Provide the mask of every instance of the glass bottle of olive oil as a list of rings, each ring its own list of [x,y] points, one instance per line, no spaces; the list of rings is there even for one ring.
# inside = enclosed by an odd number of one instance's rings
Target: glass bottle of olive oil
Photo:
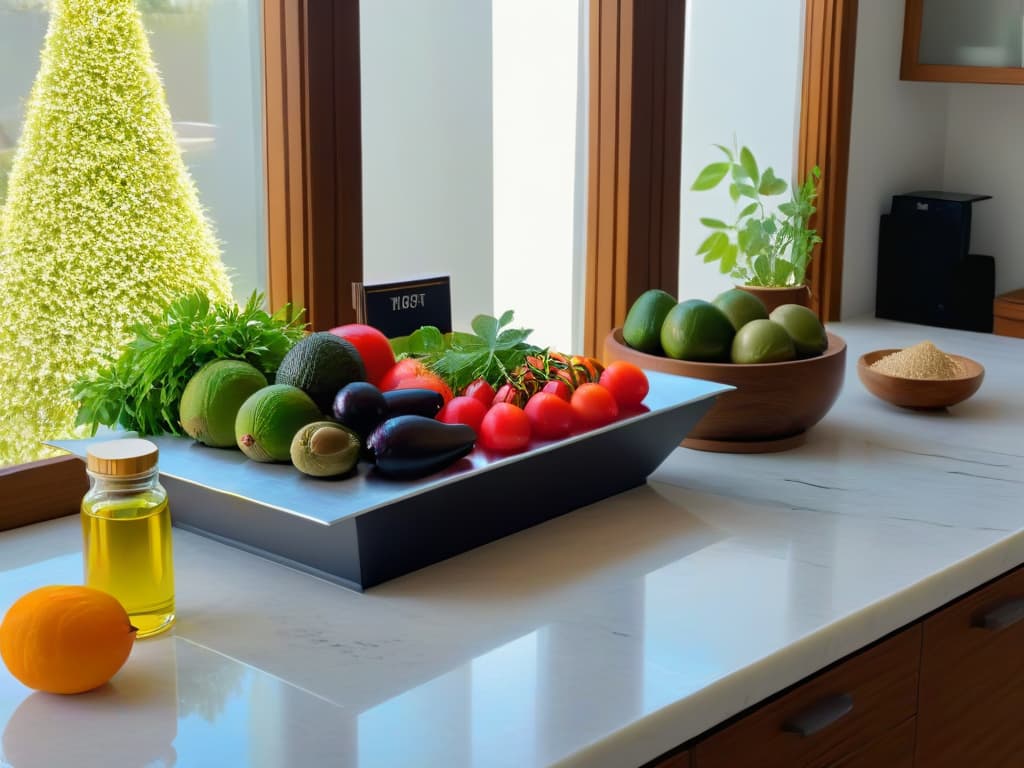
[[[175,619],[173,561],[170,515],[166,492],[160,484],[157,465],[158,449],[152,442],[141,439],[120,439],[92,445],[87,452],[87,468],[91,487],[83,499],[81,515],[83,529],[85,584],[115,596],[125,608],[140,638],[156,634],[169,628]]]

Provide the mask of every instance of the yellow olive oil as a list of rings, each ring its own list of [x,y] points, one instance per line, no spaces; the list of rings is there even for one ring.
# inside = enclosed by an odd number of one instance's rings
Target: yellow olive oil
[[[160,490],[132,494],[126,498],[83,499],[82,514],[86,584],[109,593],[118,599],[126,609],[140,638],[155,634],[170,627],[175,618],[171,521],[166,495]]]

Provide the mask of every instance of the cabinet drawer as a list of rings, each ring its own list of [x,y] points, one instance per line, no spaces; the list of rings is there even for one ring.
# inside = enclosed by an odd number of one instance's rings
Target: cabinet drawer
[[[915,733],[916,719],[911,719],[884,735],[864,749],[849,757],[843,758],[829,766],[829,768],[914,768]]]
[[[660,762],[655,762],[653,766],[649,766],[649,768],[691,768],[691,760],[690,751],[673,754],[671,757],[663,758]]]
[[[921,627],[916,625],[820,674],[699,743],[694,751],[694,768],[799,768],[834,764],[864,748],[884,734],[912,717],[916,708]]]
[[[925,621],[922,654],[917,765],[931,767],[976,765],[991,768],[1010,767],[1019,768],[1024,762],[1024,729],[1021,722],[1024,711],[1024,569],[1019,569],[944,609]]]
[[[997,297],[993,303],[994,325],[994,334],[1020,338],[1024,338],[1024,288]]]
[[[1006,336],[1017,338],[1024,338],[1024,320],[1017,319],[998,316],[994,316],[994,322],[993,333],[997,335]]]

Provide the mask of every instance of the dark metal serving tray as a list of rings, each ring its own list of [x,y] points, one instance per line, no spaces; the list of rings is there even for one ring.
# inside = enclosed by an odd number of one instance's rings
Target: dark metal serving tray
[[[151,438],[159,447],[162,481],[168,491],[174,524],[359,590],[368,588],[641,484],[691,430],[727,385],[648,371],[651,389],[644,403],[648,411],[625,417],[610,425],[507,457],[489,456],[479,449],[442,472],[415,481],[394,481],[379,476],[370,465],[360,463],[357,475],[340,481],[308,478],[289,465],[255,463],[236,450],[207,448],[185,438],[166,436]],[[52,443],[83,457],[91,439]]]

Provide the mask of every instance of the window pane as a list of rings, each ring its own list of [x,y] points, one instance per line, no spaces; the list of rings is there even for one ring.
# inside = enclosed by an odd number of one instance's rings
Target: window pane
[[[223,259],[232,274],[235,298],[241,300],[255,289],[266,290],[266,272],[262,145],[261,0],[139,0],[155,61],[160,69],[180,147],[223,248]],[[36,73],[48,21],[47,0],[0,0],[0,204],[5,196],[7,173],[21,129],[25,103]]]
[[[253,290],[265,291],[266,273],[262,140],[261,0],[137,0],[157,66],[161,73],[179,146],[199,192],[199,197],[221,243],[223,261],[231,275],[235,298],[242,302]],[[49,20],[49,0],[0,0],[0,205],[6,196],[6,183],[22,126],[27,99],[39,68],[40,56]],[[45,406],[45,396],[40,396],[36,422],[42,429],[52,427],[52,436],[63,436],[69,425],[52,423],[60,418]],[[23,459],[34,451],[37,436],[33,435],[14,457],[0,455],[0,464]],[[13,430],[7,435],[22,434],[21,430],[5,424],[0,428]],[[57,372],[47,380],[56,381]]]
[[[796,169],[803,59],[803,0],[693,0],[686,5],[683,88],[679,284],[679,299],[699,298],[709,300],[738,282],[729,275],[720,273],[718,262],[707,264],[696,252],[709,233],[699,220],[704,217],[731,221],[743,206],[732,204],[725,184],[710,191],[695,191],[690,188],[703,167],[724,157],[715,144],[732,145],[734,140],[752,151],[761,169],[771,166],[778,177],[789,183]],[[759,58],[755,67],[733,55],[735,50],[755,50],[771,39],[773,55]],[[729,29],[729,45],[722,45],[719,32]]]
[[[364,236],[364,281],[373,283],[443,274],[452,276],[454,326],[465,330],[475,314],[516,310],[515,326],[534,328],[533,343],[574,352],[582,348],[586,119],[586,77],[585,30],[580,32],[587,4],[573,0],[363,0],[360,4]]]

